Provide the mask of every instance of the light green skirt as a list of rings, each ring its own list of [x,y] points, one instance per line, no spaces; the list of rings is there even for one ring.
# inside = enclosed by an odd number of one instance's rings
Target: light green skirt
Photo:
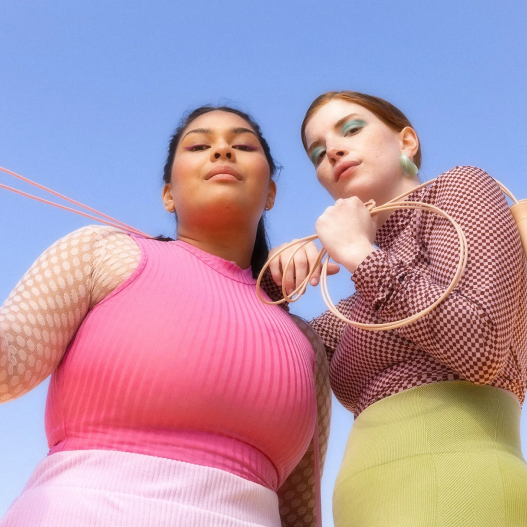
[[[517,398],[508,392],[489,386],[478,386],[465,381],[452,381],[420,386],[376,402],[359,415],[352,428],[334,491],[333,502],[335,527],[527,527],[527,466],[521,453],[520,434],[520,407]]]

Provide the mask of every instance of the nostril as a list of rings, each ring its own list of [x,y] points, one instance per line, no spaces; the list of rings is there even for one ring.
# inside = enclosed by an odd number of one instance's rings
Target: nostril
[[[214,155],[215,159],[217,159],[221,156],[220,155],[217,151]]]
[[[231,159],[232,154],[230,153],[231,152],[227,153],[227,158],[230,159]]]

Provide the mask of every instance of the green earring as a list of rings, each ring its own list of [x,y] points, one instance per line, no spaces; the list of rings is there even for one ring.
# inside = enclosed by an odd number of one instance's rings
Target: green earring
[[[417,175],[419,170],[418,168],[408,156],[405,152],[402,152],[400,159],[401,166],[403,170],[407,175],[412,177]]]

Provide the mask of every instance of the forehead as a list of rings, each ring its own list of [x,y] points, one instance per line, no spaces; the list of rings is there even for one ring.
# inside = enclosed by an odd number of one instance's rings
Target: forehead
[[[332,99],[316,111],[314,115],[308,120],[305,130],[306,142],[308,145],[319,137],[323,135],[329,130],[333,131],[336,123],[345,116],[352,114],[356,114],[358,118],[366,118],[369,120],[378,120],[375,114],[358,104],[339,99]]]
[[[208,128],[214,130],[222,130],[226,129],[230,130],[233,128],[241,127],[253,129],[251,125],[243,118],[233,113],[229,112],[215,110],[202,115],[195,119],[187,126],[186,131],[196,128]]]

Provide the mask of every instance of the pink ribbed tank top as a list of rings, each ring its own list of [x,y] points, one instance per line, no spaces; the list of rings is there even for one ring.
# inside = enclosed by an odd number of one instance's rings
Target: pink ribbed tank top
[[[315,419],[314,357],[310,344],[288,315],[280,307],[263,305],[257,298],[251,272],[181,241],[165,242],[136,238],[142,253],[139,265],[130,278],[89,312],[72,341],[59,367],[52,375],[46,410],[46,431],[51,454],[61,451],[96,449],[124,451],[172,459],[222,469],[276,491],[305,453],[313,434]]]

